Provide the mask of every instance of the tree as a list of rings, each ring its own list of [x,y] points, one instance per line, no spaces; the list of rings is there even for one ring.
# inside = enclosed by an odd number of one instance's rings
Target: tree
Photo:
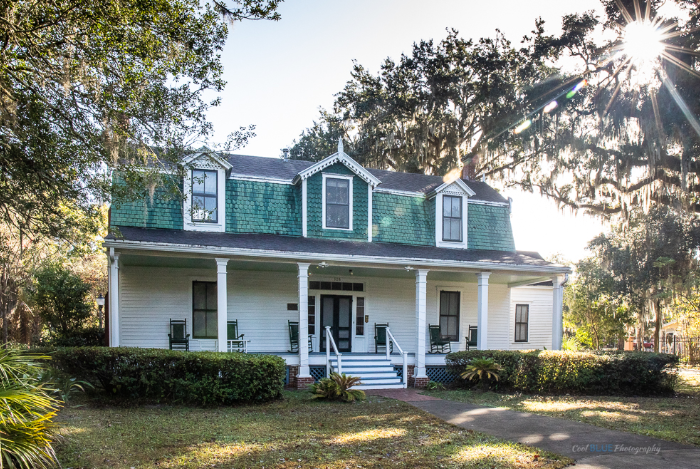
[[[47,0],[43,1],[11,0],[1,3],[0,52],[0,221],[30,234],[69,238],[74,227],[95,231],[96,202],[109,200],[110,193],[124,199],[142,196],[160,180],[160,170],[177,162],[192,143],[208,136],[211,129],[205,114],[208,107],[218,105],[219,100],[205,101],[203,93],[221,91],[224,85],[220,55],[227,33],[226,20],[261,19],[279,20],[276,8],[282,0],[216,0],[212,3],[198,0]],[[110,173],[118,169],[124,183],[112,188]]]
[[[564,298],[565,307],[564,322],[567,329],[576,330],[576,337],[582,344],[598,350],[604,345],[612,343],[619,344],[624,338],[626,334],[626,326],[633,322],[629,309],[625,304],[625,298],[615,287],[615,281],[611,273],[595,258],[589,258],[579,261],[576,265],[576,280],[566,287]]]
[[[35,274],[35,283],[34,302],[36,310],[49,329],[51,334],[56,337],[64,338],[84,328],[92,312],[92,300],[88,296],[90,285],[85,282],[77,275],[64,266],[55,264],[45,266]]]
[[[446,38],[438,43],[431,40],[415,43],[411,55],[402,55],[397,63],[388,57],[382,65],[380,73],[376,76],[355,62],[350,80],[336,98],[333,113],[321,111],[320,120],[304,132],[291,149],[292,158],[315,160],[331,153],[339,136],[350,141],[348,148],[359,162],[370,167],[436,174],[443,174],[459,165],[462,158],[485,145],[485,135],[499,130],[507,116],[519,113],[532,91],[530,84],[546,77],[552,71],[543,65],[543,55],[534,49],[534,43],[528,38],[523,46],[517,49],[498,32],[495,38],[476,41],[460,38],[456,30],[449,30]],[[503,138],[513,139],[508,133]],[[537,29],[543,24],[537,21]]]
[[[542,30],[534,38],[534,49],[547,50],[558,64],[564,60],[578,65],[572,72],[555,78],[540,99],[531,100],[523,108],[523,114],[513,123],[526,122],[524,126],[510,129],[528,143],[525,153],[506,142],[482,160],[476,172],[501,179],[507,184],[538,191],[563,205],[609,217],[613,215],[628,215],[637,207],[647,207],[652,204],[670,205],[694,212],[700,211],[698,200],[700,193],[700,126],[695,116],[700,115],[700,75],[697,71],[700,40],[700,7],[697,2],[688,0],[672,1],[685,12],[678,18],[662,16],[665,2],[660,0],[602,0],[605,13],[601,19],[590,12],[563,17],[561,35],[548,35]],[[647,51],[637,49],[640,44],[644,47],[664,47],[659,58],[644,57]],[[649,36],[657,35],[664,44],[651,42]],[[543,107],[555,99],[555,110]]]
[[[640,322],[644,322],[646,316],[652,312],[655,325],[654,339],[654,348],[658,351],[664,306],[671,305],[674,295],[674,291],[682,286],[698,269],[697,250],[700,245],[700,221],[695,217],[684,212],[658,206],[646,214],[640,211],[632,214],[628,225],[620,225],[609,234],[601,235],[590,242],[589,247],[612,277],[614,284],[613,289],[617,294],[625,297],[625,302],[632,311],[637,313]]]

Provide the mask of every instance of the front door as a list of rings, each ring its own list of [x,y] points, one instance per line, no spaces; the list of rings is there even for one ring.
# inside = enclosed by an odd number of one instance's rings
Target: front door
[[[321,351],[326,352],[326,326],[330,326],[332,335],[339,352],[351,352],[352,312],[352,296],[327,295],[321,295],[321,324],[322,332]],[[332,345],[328,344],[332,351]]]

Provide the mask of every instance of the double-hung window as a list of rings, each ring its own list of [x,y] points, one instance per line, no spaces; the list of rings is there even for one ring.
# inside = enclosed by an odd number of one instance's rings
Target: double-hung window
[[[440,330],[440,336],[451,341],[459,341],[459,326],[460,304],[460,292],[446,291],[440,291],[440,316],[439,320]]]
[[[218,219],[217,208],[218,191],[217,182],[217,171],[207,170],[192,170],[192,221],[217,223]]]
[[[347,179],[335,178],[328,177],[325,181],[325,224],[326,228],[331,228],[350,229],[350,186],[351,180]]]
[[[515,342],[527,342],[528,340],[529,307],[529,305],[517,304],[515,312]]]
[[[443,241],[453,241],[462,242],[462,217],[463,213],[462,206],[462,197],[456,196],[449,196],[445,195],[443,198]]]
[[[201,339],[217,339],[218,334],[217,327],[217,286],[216,282],[205,282],[195,281],[193,284],[193,337]]]

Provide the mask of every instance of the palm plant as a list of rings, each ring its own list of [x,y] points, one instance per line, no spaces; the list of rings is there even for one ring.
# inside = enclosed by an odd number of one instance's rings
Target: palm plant
[[[345,402],[351,402],[364,399],[365,395],[364,391],[350,389],[355,385],[360,384],[362,378],[349,376],[344,373],[340,374],[332,372],[329,378],[323,378],[317,383],[311,385],[311,390],[314,395],[313,398],[333,400],[341,400]]]
[[[500,372],[502,369],[501,365],[495,362],[490,358],[476,358],[467,365],[465,371],[460,375],[463,379],[476,380],[480,383],[483,390],[487,390],[489,388],[491,380],[498,381]]]
[[[40,381],[40,374],[43,370],[40,360],[44,360],[50,357],[44,356],[29,355],[18,350],[8,349],[0,349],[0,466],[19,469],[40,468],[49,468],[58,464],[52,444],[54,435],[54,425],[52,421],[60,406],[60,401],[50,395],[54,391]]]

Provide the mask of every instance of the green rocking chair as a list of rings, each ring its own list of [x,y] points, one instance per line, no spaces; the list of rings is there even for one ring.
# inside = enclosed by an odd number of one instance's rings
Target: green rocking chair
[[[290,342],[290,353],[298,353],[299,349],[299,323],[294,321],[288,321],[289,334]],[[310,353],[312,350],[312,339],[310,335],[308,337],[308,349]]]
[[[430,353],[447,353],[451,352],[451,342],[447,339],[442,337],[440,333],[440,325],[429,325],[430,343],[431,348]]]
[[[386,330],[389,326],[389,323],[375,323],[375,333],[374,337],[375,345],[375,353],[379,353],[377,348],[384,347],[386,352],[387,342],[387,337]],[[393,353],[393,341],[389,345],[389,349],[390,353]]]
[[[476,348],[477,346],[477,333],[478,329],[477,326],[469,326],[468,331],[468,335],[466,338],[466,350],[469,351],[471,347],[472,348]]]
[[[189,351],[189,340],[190,334],[186,334],[186,320],[170,319],[170,333],[168,334],[169,340],[169,346],[170,350],[182,350]]]
[[[233,352],[235,351],[240,352],[247,353],[247,344],[250,340],[243,340],[244,334],[238,334],[238,320],[232,321],[227,321],[227,352]]]

